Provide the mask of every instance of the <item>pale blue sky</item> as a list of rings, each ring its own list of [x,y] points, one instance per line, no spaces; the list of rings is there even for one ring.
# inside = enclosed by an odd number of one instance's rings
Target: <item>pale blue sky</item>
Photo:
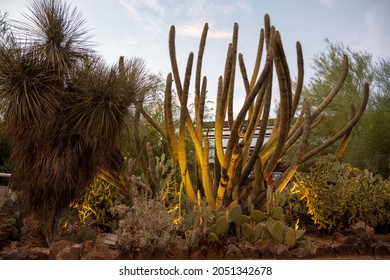
[[[218,76],[223,74],[227,46],[230,41],[234,22],[239,23],[239,52],[243,53],[248,72],[251,73],[254,62],[260,29],[263,25],[264,14],[269,13],[272,23],[281,33],[293,80],[296,75],[295,41],[301,41],[305,62],[305,78],[307,82],[312,74],[311,66],[314,55],[326,50],[325,38],[334,43],[340,42],[354,50],[369,51],[376,58],[390,56],[390,0],[384,0],[216,0],[68,0],[67,2],[81,11],[96,42],[96,50],[110,62],[115,63],[120,55],[142,57],[152,72],[156,73],[161,72],[165,78],[170,69],[168,50],[168,35],[171,24],[176,26],[176,44],[178,55],[179,70],[183,73],[189,51],[197,52],[201,33],[205,22],[209,23],[209,33],[205,52],[203,74],[207,76],[209,81],[209,96],[211,101],[215,101],[215,93]],[[10,19],[20,19],[23,12],[27,12],[25,0],[1,0],[0,10],[8,12]],[[237,100],[238,105],[243,97],[241,82],[238,80]]]

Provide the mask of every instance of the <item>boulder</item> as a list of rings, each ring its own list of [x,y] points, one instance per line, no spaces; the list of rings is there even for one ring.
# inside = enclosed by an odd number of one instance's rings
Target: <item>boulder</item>
[[[178,245],[174,247],[168,252],[168,259],[175,260],[188,260],[189,258],[189,250],[188,246],[180,245]]]
[[[206,251],[206,259],[209,260],[222,260],[224,257],[226,253],[226,247],[222,245],[219,241],[215,241],[210,243],[209,244]]]
[[[313,246],[312,250],[314,251],[312,253],[315,258],[324,258],[324,259],[328,258],[332,258],[337,257],[337,254],[335,250],[328,244],[318,244],[317,246]]]
[[[194,247],[190,249],[189,258],[192,260],[205,260],[206,258],[207,247],[206,246],[202,246],[200,247]]]
[[[65,240],[62,240],[51,243],[49,247],[49,256],[51,260],[79,260],[81,255],[82,245]]]
[[[164,247],[159,245],[147,245],[139,249],[139,251],[135,253],[134,259],[139,260],[163,260],[167,259],[167,256],[166,251]]]
[[[284,259],[284,260],[288,259],[292,259],[292,256],[287,245],[283,244],[275,244],[273,248],[273,254],[275,259]]]
[[[4,240],[8,238],[11,234],[13,226],[15,222],[15,219],[10,215],[4,213],[0,213],[0,240]]]
[[[227,250],[226,253],[224,257],[224,259],[231,260],[240,260],[244,259],[244,255],[242,251],[236,245],[230,244],[227,246]]]
[[[240,249],[244,256],[244,259],[259,259],[261,255],[260,249],[258,248],[253,244],[245,240],[244,240],[240,242],[235,245]]]
[[[374,228],[368,225],[363,221],[358,221],[358,222],[351,226],[351,230],[354,231],[357,236],[362,237],[370,237],[374,236]]]
[[[310,250],[307,249],[302,247],[299,247],[292,250],[291,249],[291,254],[293,258],[298,259],[310,259],[312,258],[312,254],[311,254]]]

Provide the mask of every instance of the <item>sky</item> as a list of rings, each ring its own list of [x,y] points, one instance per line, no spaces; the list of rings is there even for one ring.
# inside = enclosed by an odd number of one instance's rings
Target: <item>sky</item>
[[[248,73],[252,73],[257,48],[260,28],[264,27],[264,15],[268,13],[274,26],[280,31],[293,81],[296,77],[296,56],[295,45],[298,40],[302,45],[305,69],[305,82],[307,83],[313,74],[312,63],[314,56],[326,51],[325,39],[329,39],[331,43],[340,43],[356,51],[366,51],[372,54],[375,59],[390,57],[390,0],[298,0],[294,1],[284,0],[67,0],[71,7],[75,7],[81,12],[92,35],[96,51],[112,64],[116,63],[120,55],[143,58],[151,73],[161,74],[164,78],[171,71],[168,48],[168,37],[170,26],[174,24],[176,31],[176,47],[179,70],[183,76],[188,55],[192,51],[196,56],[203,27],[207,21],[209,29],[204,57],[202,74],[208,77],[208,99],[215,102],[218,77],[223,74],[227,48],[231,38],[235,21],[239,26],[238,52],[243,54]],[[22,13],[28,13],[25,0],[0,0],[0,11],[8,13],[10,19],[22,20]],[[244,98],[244,90],[241,80],[237,79],[236,83],[235,108],[239,108]]]

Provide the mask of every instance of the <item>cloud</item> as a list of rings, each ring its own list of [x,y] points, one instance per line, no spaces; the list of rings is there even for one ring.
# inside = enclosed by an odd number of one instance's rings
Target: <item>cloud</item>
[[[199,22],[198,23],[190,22],[184,22],[186,23],[179,24],[176,28],[176,30],[177,34],[186,37],[197,38],[198,40],[201,36],[204,26],[204,24]],[[232,35],[232,31],[223,29],[221,30],[213,30],[209,25],[209,28],[207,36],[208,39],[230,39]]]
[[[162,16],[165,14],[165,9],[163,5],[157,0],[119,0],[119,4],[123,6],[126,10],[132,17],[135,20],[139,21],[143,20],[145,15],[151,13],[155,15]]]
[[[139,23],[144,23],[143,25],[148,28],[157,32],[161,31],[161,26],[162,20],[166,13],[166,9],[162,3],[158,0],[118,0],[118,2],[125,10],[129,15],[130,20],[135,21]]]
[[[365,12],[364,20],[365,24],[365,31],[363,35],[362,48],[369,50],[375,54],[381,56],[389,56],[389,52],[388,47],[390,44],[390,21],[387,13],[390,6],[388,2],[384,1],[377,2],[383,4],[381,5],[373,6]]]
[[[242,11],[247,14],[251,14],[253,11],[253,9],[251,5],[248,0],[238,0],[236,1],[230,2],[222,4],[220,10],[221,10],[223,14],[229,14],[236,13]]]
[[[336,0],[319,0],[320,3],[324,6],[330,8],[330,7],[334,7],[336,2]]]

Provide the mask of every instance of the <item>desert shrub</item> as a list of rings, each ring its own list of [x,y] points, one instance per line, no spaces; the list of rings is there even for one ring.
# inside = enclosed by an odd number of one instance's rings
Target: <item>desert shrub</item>
[[[318,229],[325,229],[329,231],[347,227],[353,224],[357,221],[361,220],[372,226],[379,224],[385,224],[390,222],[390,182],[382,179],[379,175],[375,175],[366,170],[361,170],[348,164],[333,160],[332,156],[325,156],[319,158],[307,173],[297,173],[295,177],[295,181],[291,190],[302,202],[306,204],[307,210]]]
[[[118,235],[118,245],[130,249],[139,248],[148,245],[160,245],[167,247],[174,245],[178,238],[176,234],[177,229],[177,225],[176,221],[178,212],[168,208],[163,198],[163,194],[159,194],[153,197],[150,197],[142,193],[137,193],[133,198],[133,202],[132,206],[122,205],[124,204],[114,205],[111,209],[111,213],[119,219],[118,228],[116,232]]]

